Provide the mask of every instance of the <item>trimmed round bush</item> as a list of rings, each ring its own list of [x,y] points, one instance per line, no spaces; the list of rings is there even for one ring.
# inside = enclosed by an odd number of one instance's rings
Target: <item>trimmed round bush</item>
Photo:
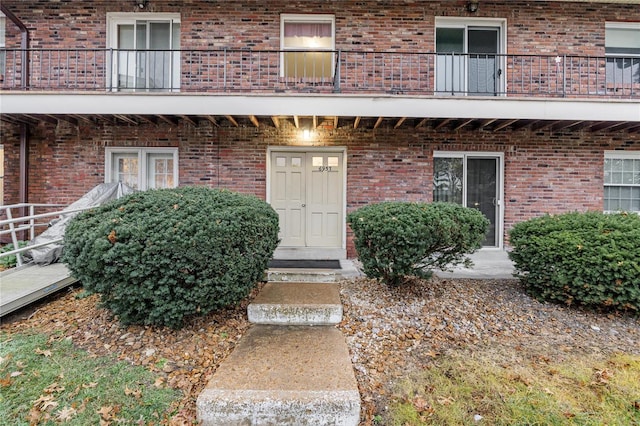
[[[104,206],[83,213],[70,222],[65,232],[63,260],[88,291],[100,294],[103,305],[117,315],[122,323],[164,325],[176,328],[182,325],[185,317],[198,314],[202,315],[236,303],[246,296],[261,278],[278,243],[278,215],[266,202],[257,198],[224,190],[216,190],[203,187],[183,187],[174,189],[152,190],[131,194]]]
[[[640,217],[634,214],[607,214],[600,212],[574,213],[547,215],[516,224],[510,232],[510,242],[513,248],[509,255],[515,266],[517,275],[524,284],[527,292],[538,300],[620,310],[640,310]]]
[[[363,207],[349,214],[346,219],[353,230],[355,246],[366,275],[371,278],[376,278],[390,285],[398,285],[408,277],[413,276],[428,278],[434,268],[445,269],[458,264],[468,264],[467,254],[474,252],[481,244],[487,231],[489,223],[480,211],[451,203],[382,202]]]

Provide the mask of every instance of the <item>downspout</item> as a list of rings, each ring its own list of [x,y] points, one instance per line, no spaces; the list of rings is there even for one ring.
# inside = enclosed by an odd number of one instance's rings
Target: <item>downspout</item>
[[[29,126],[25,123],[20,123],[20,130],[19,177],[19,203],[28,203],[28,169],[29,147]],[[0,3],[0,11],[17,26],[21,33],[21,57],[22,67],[21,72],[22,90],[29,90],[29,76],[30,78],[29,67],[28,53],[29,45],[29,32],[27,28],[4,4]],[[21,216],[26,216],[27,209],[23,208],[20,212]],[[26,232],[22,237],[23,241],[26,237]]]

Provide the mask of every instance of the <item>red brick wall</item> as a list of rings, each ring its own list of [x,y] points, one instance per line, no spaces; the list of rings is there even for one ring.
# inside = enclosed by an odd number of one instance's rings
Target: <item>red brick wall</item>
[[[320,127],[313,142],[314,146],[347,146],[347,205],[349,211],[371,202],[386,200],[431,200],[433,151],[502,152],[505,159],[504,199],[505,203],[505,228],[509,229],[512,224],[544,213],[557,213],[575,210],[603,209],[603,154],[605,150],[618,149],[640,151],[640,135],[622,132],[606,134],[579,132],[555,133],[548,131],[438,131],[428,127],[416,129],[410,126],[393,129],[392,122],[372,131],[372,125],[354,130],[351,122],[344,122],[338,129]],[[197,127],[182,121],[178,126],[160,125],[135,126],[91,125],[76,128],[67,124],[38,126],[32,132],[30,149],[29,202],[70,203],[94,186],[104,181],[104,156],[106,146],[179,147],[180,184],[219,187],[266,197],[266,153],[269,146],[299,145],[298,132],[291,122],[284,122],[279,131],[270,125],[233,127],[229,126],[215,127],[203,119]],[[13,126],[4,125],[1,134],[5,149],[5,203],[17,202],[19,132]],[[354,254],[351,246],[349,256]]]
[[[336,48],[341,49],[434,51],[434,16],[446,16],[506,18],[508,26],[508,54],[569,54],[604,55],[604,21],[640,21],[639,5],[628,5],[517,1],[481,1],[478,12],[471,14],[465,10],[466,1],[343,1],[337,2],[315,1],[226,1],[192,0],[185,1],[151,0],[144,12],[169,12],[180,13],[182,22],[181,41],[183,48],[279,48],[280,13],[313,13],[334,14],[336,18]],[[99,0],[95,1],[3,0],[4,4],[31,30],[31,47],[65,48],[106,48],[106,12],[139,12],[133,1]],[[18,30],[8,21],[7,26],[7,47],[19,46]]]

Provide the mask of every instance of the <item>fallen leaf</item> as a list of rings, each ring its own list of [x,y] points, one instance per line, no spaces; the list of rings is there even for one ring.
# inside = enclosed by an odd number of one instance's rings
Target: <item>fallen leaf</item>
[[[58,411],[56,415],[56,420],[61,421],[66,421],[71,420],[71,418],[77,414],[77,410],[71,407],[64,407],[64,408]]]
[[[11,373],[10,372],[10,377],[12,378],[17,377],[23,374],[21,371],[15,371]]]
[[[139,399],[142,395],[142,391],[138,389],[129,389],[128,386],[125,386],[125,395],[130,396],[134,396],[134,397]]]
[[[43,350],[39,348],[36,348],[35,351],[36,354],[42,355],[46,357],[51,357],[52,355],[52,351],[50,350]]]
[[[103,406],[97,412],[101,417],[101,418],[105,420],[109,420],[113,418],[113,414],[114,408],[113,406]]]
[[[89,382],[91,383],[83,384],[82,383],[82,388],[86,389],[89,388],[93,388],[97,387],[98,383],[96,382]]]

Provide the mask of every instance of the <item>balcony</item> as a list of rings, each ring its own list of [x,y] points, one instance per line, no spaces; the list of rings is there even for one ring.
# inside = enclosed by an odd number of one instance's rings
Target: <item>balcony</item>
[[[30,49],[5,49],[0,52],[0,67],[5,66],[0,82],[3,99],[3,120],[14,123],[59,120],[72,122],[100,120],[137,124],[160,119],[174,123],[186,117],[200,116],[216,123],[217,117],[227,117],[232,124],[238,125],[232,116],[243,116],[256,127],[260,116],[274,121],[283,116],[320,117],[332,117],[336,125],[340,116],[353,119],[355,128],[362,118],[370,117],[379,126],[383,119],[393,119],[395,127],[413,122],[457,130],[465,126],[497,130],[508,128],[557,129],[640,132],[640,58],[547,55],[443,54],[415,52],[353,51],[201,50]]]
[[[640,97],[640,58],[621,58],[584,56],[443,54],[410,52],[369,52],[344,50],[331,52],[244,50],[206,50],[154,51],[101,49],[3,49],[0,53],[4,57],[5,69],[0,82],[0,90],[75,91],[136,91],[202,93],[302,93],[383,94],[429,96],[493,96],[593,98],[598,97],[633,99]]]

